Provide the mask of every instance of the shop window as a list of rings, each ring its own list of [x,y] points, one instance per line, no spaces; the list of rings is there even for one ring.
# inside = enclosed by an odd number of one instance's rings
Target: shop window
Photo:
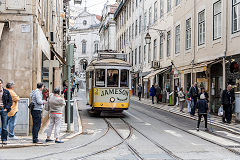
[[[121,70],[121,76],[120,87],[128,87],[129,79],[129,71],[127,70]]]
[[[97,69],[96,72],[96,85],[95,83],[96,87],[105,87],[105,69]]]
[[[236,62],[232,62],[230,65],[230,72],[233,73],[240,71],[239,70],[239,64]]]
[[[118,87],[119,77],[119,71],[116,69],[110,69],[108,70],[107,71],[107,87]]]

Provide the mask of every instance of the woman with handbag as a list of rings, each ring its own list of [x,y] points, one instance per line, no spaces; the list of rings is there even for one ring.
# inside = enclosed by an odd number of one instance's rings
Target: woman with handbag
[[[55,125],[55,131],[54,135],[55,139],[55,143],[62,143],[64,142],[59,139],[60,134],[60,130],[62,118],[62,111],[64,106],[66,105],[63,95],[61,97],[60,93],[60,89],[59,88],[55,88],[57,89],[54,89],[54,93],[52,94],[50,94],[48,102],[46,108],[50,113],[50,123],[47,130],[47,137],[46,142],[54,141],[50,139],[53,128]]]
[[[179,100],[180,112],[183,112],[183,108],[185,100],[185,95],[183,91],[183,88],[181,87],[179,92],[178,93]]]

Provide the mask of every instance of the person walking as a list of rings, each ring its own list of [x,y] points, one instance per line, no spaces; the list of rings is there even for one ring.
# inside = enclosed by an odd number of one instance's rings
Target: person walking
[[[159,103],[160,99],[161,91],[161,89],[158,84],[156,87],[156,93],[157,103]]]
[[[183,112],[183,110],[185,99],[185,95],[183,91],[183,88],[181,87],[178,93],[179,100],[180,112]]]
[[[55,88],[53,94],[50,94],[49,100],[48,101],[48,105],[50,113],[50,123],[47,130],[47,137],[46,142],[54,141],[50,139],[54,125],[55,127],[55,131],[54,135],[55,139],[55,143],[65,143],[59,139],[60,134],[60,130],[62,118],[62,111],[64,106],[66,105],[63,95],[61,97],[60,93],[60,89],[59,88]]]
[[[209,96],[207,92],[206,92],[204,87],[203,88],[202,86],[200,95],[203,94],[204,94],[206,99],[207,103],[209,102],[209,98],[208,100]]]
[[[46,87],[45,85],[42,92],[43,96],[43,100],[47,101],[47,100],[49,96],[49,91]]]
[[[192,87],[191,87],[189,91],[189,95],[191,99],[191,103],[192,107],[191,106],[191,111],[190,115],[193,116],[195,115],[196,106],[197,102],[198,95],[199,93],[197,85],[197,83],[196,81]]]
[[[222,93],[222,100],[221,98],[223,109],[225,113],[222,118],[222,122],[225,123],[226,121],[225,122],[225,118],[229,124],[231,123],[232,115],[232,106],[235,100],[234,91],[233,93],[232,86],[230,85],[228,85],[226,91],[225,89]]]
[[[199,131],[200,122],[203,115],[205,122],[205,131],[206,131],[208,130],[207,125],[207,118],[208,104],[206,98],[204,94],[201,94],[200,96],[200,100],[197,102],[196,107],[198,110],[198,118],[197,127],[197,131]]]
[[[34,106],[31,111],[31,113],[33,121],[32,133],[33,143],[42,144],[42,142],[39,142],[38,135],[41,126],[42,112],[42,111],[44,103],[43,98],[42,91],[44,87],[43,83],[38,83],[37,85],[37,89],[32,91],[31,95],[30,93],[31,101],[33,102]]]
[[[186,92],[187,98],[186,99],[188,107],[188,113],[192,112],[191,111],[191,100],[189,94],[188,95],[190,87],[188,87]]]
[[[138,93],[139,101],[141,101],[142,89],[141,83],[140,85],[139,83],[137,90],[138,88]]]
[[[152,96],[152,104],[154,104],[154,98],[156,95],[156,90],[153,84],[152,87],[150,89],[150,96]]]
[[[7,117],[8,115],[7,121],[9,130],[8,135],[10,139],[16,139],[14,140],[19,139],[15,136],[14,132],[14,128],[16,125],[16,121],[18,110],[18,102],[20,98],[15,92],[14,90],[15,84],[12,82],[8,82],[10,83],[7,83],[6,87],[10,94],[12,98],[12,103],[11,110],[8,114]]]

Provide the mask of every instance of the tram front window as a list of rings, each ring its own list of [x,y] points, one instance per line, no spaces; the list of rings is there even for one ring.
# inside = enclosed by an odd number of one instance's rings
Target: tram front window
[[[121,70],[121,76],[120,87],[128,87],[129,77],[129,71],[127,70]]]
[[[105,69],[97,69],[96,72],[96,87],[105,87]]]
[[[108,70],[107,71],[107,87],[118,87],[119,77],[119,71],[116,69],[110,69]]]

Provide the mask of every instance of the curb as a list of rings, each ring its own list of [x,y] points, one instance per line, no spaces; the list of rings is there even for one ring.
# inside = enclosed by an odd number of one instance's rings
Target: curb
[[[38,144],[31,143],[27,144],[11,144],[3,145],[0,147],[1,149],[14,148],[22,148],[26,147],[39,146],[49,146],[49,144]]]

